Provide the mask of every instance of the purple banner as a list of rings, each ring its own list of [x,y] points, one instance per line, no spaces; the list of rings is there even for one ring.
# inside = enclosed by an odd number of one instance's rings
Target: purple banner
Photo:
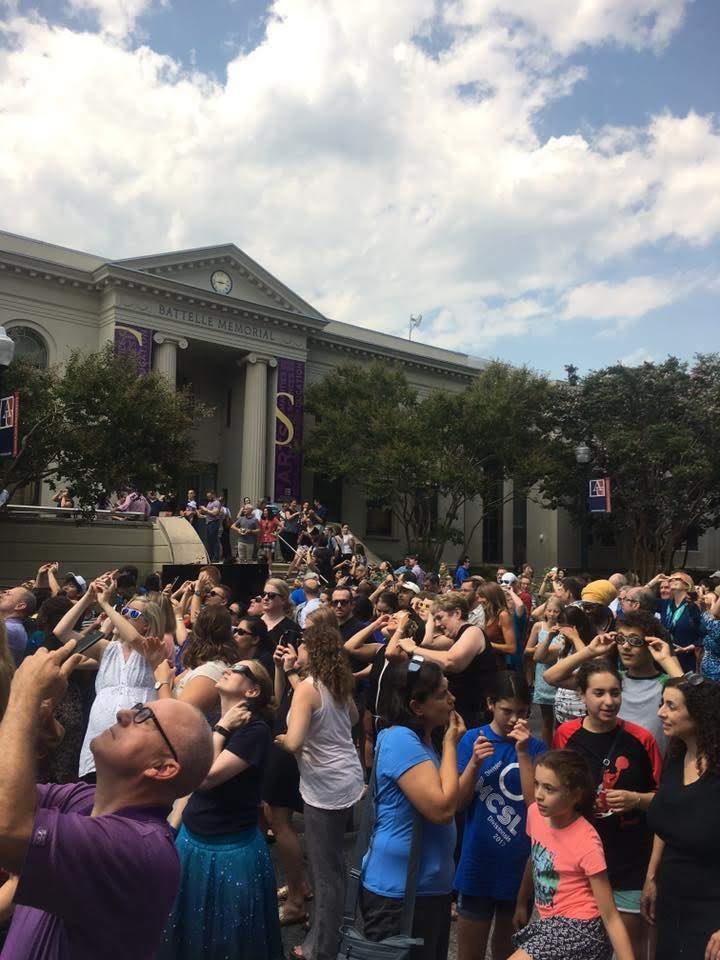
[[[301,498],[301,479],[302,459],[300,451],[303,434],[305,364],[301,361],[278,358],[277,378],[275,446],[275,477],[274,498],[277,503],[293,497]]]
[[[152,341],[153,332],[147,329],[123,324],[115,324],[115,351],[118,356],[131,357],[136,359],[140,373],[147,374],[151,371]]]

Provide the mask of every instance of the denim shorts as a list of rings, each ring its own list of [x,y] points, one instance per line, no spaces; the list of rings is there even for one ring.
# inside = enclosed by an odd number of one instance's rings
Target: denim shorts
[[[496,914],[503,916],[513,916],[516,905],[516,900],[501,900],[490,897],[474,896],[459,893],[457,903],[458,915],[465,919],[477,921],[491,921]]]

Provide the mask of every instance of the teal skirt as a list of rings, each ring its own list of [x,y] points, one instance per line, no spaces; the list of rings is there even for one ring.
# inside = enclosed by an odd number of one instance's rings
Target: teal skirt
[[[179,893],[164,932],[157,960],[279,960],[283,957],[274,871],[265,840],[255,826],[237,834],[205,837],[193,834],[183,826],[176,841],[181,863],[181,879]]]

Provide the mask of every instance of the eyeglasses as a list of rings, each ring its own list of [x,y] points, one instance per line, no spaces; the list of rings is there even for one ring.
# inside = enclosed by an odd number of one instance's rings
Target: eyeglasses
[[[121,615],[130,619],[131,620],[136,620],[141,617],[144,617],[145,615],[142,611],[126,606],[121,609]]]
[[[349,599],[338,599],[336,600],[332,600],[331,603],[332,606],[346,606],[353,602]]]
[[[251,602],[258,603],[262,601],[262,595],[258,595],[252,598],[251,597]]]
[[[683,675],[680,682],[692,687],[697,687],[703,684],[706,678],[700,674],[690,671]]]
[[[233,632],[236,636],[255,637],[255,634],[249,631],[241,629],[240,627],[236,627]]]
[[[618,633],[615,639],[617,644],[623,646],[627,645],[633,647],[638,648],[646,645],[646,641],[642,636],[633,634],[631,635],[626,635]]]
[[[245,677],[257,686],[258,682],[251,669],[242,663],[238,663],[230,667],[231,672],[241,675]]]
[[[266,591],[267,592],[263,592],[260,599],[267,599],[271,600],[276,598],[281,595],[278,593]]]
[[[146,705],[141,703],[137,703],[132,708],[134,723],[139,724],[152,720],[169,749],[174,759],[179,763],[179,758],[176,751],[152,709]]]
[[[619,601],[623,604],[629,604],[638,605],[641,603],[638,599],[630,597],[622,597]]]

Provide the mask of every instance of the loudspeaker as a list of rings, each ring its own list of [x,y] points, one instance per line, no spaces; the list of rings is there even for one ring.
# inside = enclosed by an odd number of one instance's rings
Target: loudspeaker
[[[215,565],[220,573],[220,581],[231,588],[232,594],[231,602],[238,601],[246,605],[250,599],[260,593],[268,577],[268,568],[266,563],[251,562],[235,564],[229,563]],[[162,566],[162,582],[163,586],[176,581],[178,586],[188,580],[196,580],[203,565],[195,564],[180,565],[170,564]]]

